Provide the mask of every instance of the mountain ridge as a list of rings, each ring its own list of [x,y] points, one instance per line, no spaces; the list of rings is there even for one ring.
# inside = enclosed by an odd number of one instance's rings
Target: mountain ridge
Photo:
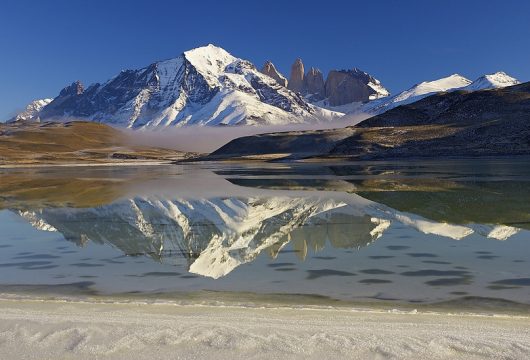
[[[472,81],[456,73],[449,76],[434,80],[421,82],[414,85],[408,89],[387,98],[377,99],[371,102],[361,105],[353,111],[357,113],[364,113],[372,115],[379,115],[398,106],[410,104],[432,95],[449,91],[463,90],[470,91],[475,91],[506,87],[520,84],[519,80],[512,77],[503,72],[496,72],[496,73],[484,75]]]

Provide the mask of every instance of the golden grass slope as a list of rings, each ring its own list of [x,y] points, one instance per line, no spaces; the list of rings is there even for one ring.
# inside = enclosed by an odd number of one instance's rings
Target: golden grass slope
[[[180,160],[192,156],[192,154],[174,150],[151,147],[142,147],[133,145],[127,135],[118,130],[106,125],[92,122],[74,121],[63,123],[48,122],[44,123],[27,123],[19,122],[8,124],[0,124],[0,165],[74,164],[87,164],[118,163],[144,161],[167,161]]]

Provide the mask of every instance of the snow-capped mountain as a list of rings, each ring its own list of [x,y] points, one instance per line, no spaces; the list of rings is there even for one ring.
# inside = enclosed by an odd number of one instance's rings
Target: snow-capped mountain
[[[309,104],[300,96],[280,85],[273,79],[261,73],[248,61],[234,57],[222,48],[209,45],[185,52],[177,58],[157,62],[138,70],[125,70],[103,84],[96,83],[85,89],[81,83],[77,82],[63,89],[55,99],[45,106],[35,115],[44,120],[80,119],[91,120],[121,127],[139,128],[193,125],[235,125],[284,124],[310,122],[329,121],[341,115]]]
[[[474,91],[505,87],[515,85],[521,82],[503,72],[496,73],[482,76],[474,81],[472,81],[458,74],[454,74],[447,77],[436,80],[423,82],[415,85],[412,87],[393,96],[376,100],[360,105],[353,110],[357,113],[363,113],[375,115],[381,114],[395,107],[412,103],[437,93],[457,90]]]
[[[40,120],[38,115],[41,110],[54,99],[41,99],[35,100],[26,106],[25,110],[18,114],[14,117],[7,122],[22,121],[38,121]]]
[[[501,88],[515,85],[520,84],[520,81],[508,75],[504,72],[497,72],[493,74],[488,74],[480,77],[467,86],[461,89],[468,91],[474,91],[488,89]]]

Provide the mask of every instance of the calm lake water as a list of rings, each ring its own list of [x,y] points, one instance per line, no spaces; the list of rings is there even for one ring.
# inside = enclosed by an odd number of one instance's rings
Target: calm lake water
[[[189,294],[215,299],[216,294],[233,294],[238,297],[272,294],[303,294],[319,298],[349,301],[429,303],[466,299],[501,299],[530,305],[530,159],[515,160],[498,159],[435,161],[370,162],[319,164],[214,164],[128,167],[25,168],[0,170],[0,291],[6,293],[39,291],[52,294],[67,289],[70,293],[115,295],[142,294],[167,297]]]

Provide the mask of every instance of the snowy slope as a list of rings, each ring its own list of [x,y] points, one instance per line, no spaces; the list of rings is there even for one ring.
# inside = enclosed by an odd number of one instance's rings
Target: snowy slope
[[[40,119],[50,120],[72,118],[91,120],[129,128],[144,128],[192,125],[254,125],[269,124],[280,125],[294,123],[329,121],[341,116],[342,114],[318,108],[306,102],[298,95],[281,86],[274,80],[260,72],[248,61],[234,57],[222,48],[210,45],[184,52],[180,57],[154,63],[142,69],[124,71],[103,84],[94,84],[84,90],[80,83],[75,83],[62,90],[59,96],[39,112]]]
[[[367,85],[373,89],[376,93],[372,95],[370,95],[370,100],[373,100],[382,98],[386,97],[390,95],[390,92],[382,85],[380,81],[374,78],[372,78],[372,79]]]
[[[39,121],[38,114],[44,107],[50,103],[54,99],[39,99],[33,101],[26,106],[25,110],[14,117],[7,122],[22,121]]]
[[[520,84],[520,81],[508,75],[504,72],[497,72],[493,74],[488,74],[480,77],[467,86],[461,89],[468,91],[474,91],[488,89],[501,88],[515,85]]]
[[[461,88],[470,85],[471,81],[462,76],[457,74],[454,74],[447,77],[436,80],[423,82],[415,85],[412,87],[393,96],[375,100],[367,103],[357,109],[355,112],[373,114],[379,114],[401,105],[409,104],[436,93]]]

